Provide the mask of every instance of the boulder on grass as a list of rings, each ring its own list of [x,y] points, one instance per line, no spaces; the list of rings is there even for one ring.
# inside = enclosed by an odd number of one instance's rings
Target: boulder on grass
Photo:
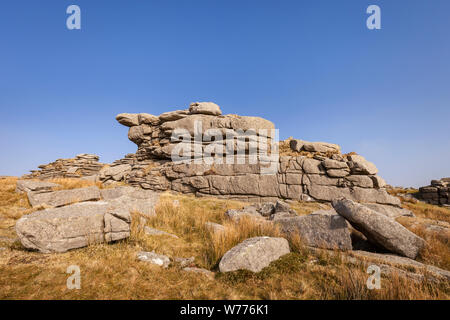
[[[305,245],[320,248],[346,250],[352,250],[352,245],[350,231],[344,218],[331,211],[326,211],[321,210],[321,211],[307,215],[301,216],[280,218],[273,221],[275,223],[281,226],[281,231],[289,237],[291,237],[297,234],[300,236]]]
[[[347,199],[337,199],[332,201],[332,205],[337,212],[351,223],[355,228],[366,236],[369,241],[386,249],[391,252],[413,259],[415,259],[421,250],[425,245],[425,241],[410,231],[394,220],[365,206]]]
[[[290,252],[288,241],[284,238],[264,237],[253,237],[245,240],[225,253],[219,264],[219,268],[220,272],[227,272],[241,270],[248,270],[254,272],[258,272],[269,265],[273,261]]]
[[[92,202],[80,203],[58,208],[53,208],[39,211],[24,216],[17,221],[15,228],[19,239],[24,247],[30,249],[39,251],[43,253],[60,252],[64,252],[72,249],[84,247],[92,243],[97,243],[115,241],[129,237],[130,233],[131,216],[128,211],[111,209],[108,203],[101,201],[99,202]]]

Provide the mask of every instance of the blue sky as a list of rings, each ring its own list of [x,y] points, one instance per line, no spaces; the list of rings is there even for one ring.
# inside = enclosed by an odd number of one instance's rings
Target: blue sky
[[[97,153],[103,162],[111,162],[137,149],[127,138],[127,128],[115,122],[114,115],[124,112],[145,112],[155,114],[187,107],[192,101],[213,101],[220,105],[223,112],[264,117],[274,122],[283,139],[290,136],[311,141],[324,141],[340,144],[344,152],[356,151],[377,165],[381,175],[392,185],[417,186],[428,184],[430,180],[450,175],[450,36],[450,0],[424,0],[368,1],[362,0],[228,1],[172,0],[150,1],[126,0],[47,0],[37,1],[12,0],[0,2],[0,106],[1,112],[0,175],[19,175],[58,158],[69,158],[79,153]],[[81,7],[82,30],[66,29],[66,9],[71,3]],[[366,8],[372,4],[380,5],[382,15],[382,30],[368,30]]]

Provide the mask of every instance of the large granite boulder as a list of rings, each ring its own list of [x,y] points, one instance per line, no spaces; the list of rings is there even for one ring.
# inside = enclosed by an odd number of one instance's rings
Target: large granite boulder
[[[41,193],[28,192],[28,199],[32,207],[45,206],[54,207],[58,207],[78,202],[91,201],[95,201],[100,199],[100,190],[96,187],[88,187],[86,188],[82,188]]]
[[[394,220],[365,206],[352,201],[348,199],[337,199],[332,201],[332,205],[337,212],[351,223],[355,228],[366,236],[369,241],[390,251],[409,258],[415,259],[421,250],[425,245],[425,241],[410,231]]]
[[[296,235],[296,234],[300,236],[304,244],[308,246],[328,249],[351,250],[352,246],[350,231],[347,223],[345,219],[333,211],[319,211],[308,215],[275,219],[274,223],[280,225],[281,231],[289,237]]]
[[[58,208],[47,209],[35,212],[24,216],[17,221],[15,228],[19,239],[24,247],[45,253],[58,252],[64,252],[72,249],[84,247],[93,243],[97,243],[115,241],[129,237],[130,233],[131,216],[128,211],[113,208],[106,202],[100,201],[98,202],[90,202],[80,203]]]
[[[262,237],[254,237],[246,240],[226,252],[219,264],[219,268],[220,272],[227,272],[241,270],[248,270],[254,272],[258,272],[269,265],[273,261],[290,252],[288,241],[284,238]]]

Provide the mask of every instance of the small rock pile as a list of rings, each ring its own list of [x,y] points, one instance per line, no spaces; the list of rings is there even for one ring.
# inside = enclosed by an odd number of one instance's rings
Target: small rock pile
[[[431,185],[419,188],[419,192],[417,196],[420,199],[430,204],[437,205],[450,205],[450,178],[443,178],[439,180],[432,180]]]
[[[105,164],[99,162],[99,156],[92,154],[78,154],[75,158],[67,159],[60,159],[48,164],[38,166],[39,170],[31,170],[31,174],[25,175],[21,178],[28,179],[37,178],[43,180],[57,178],[73,178],[90,177],[94,178]]]

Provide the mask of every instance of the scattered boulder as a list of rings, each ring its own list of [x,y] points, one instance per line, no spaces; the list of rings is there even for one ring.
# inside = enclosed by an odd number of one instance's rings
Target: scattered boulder
[[[107,202],[99,201],[101,202],[90,202],[80,203],[58,208],[47,209],[35,212],[24,216],[17,221],[15,228],[19,239],[24,247],[44,253],[59,252],[65,252],[71,249],[84,247],[92,243],[109,242],[127,238],[130,234],[130,229],[131,217],[129,212],[110,208]]]
[[[86,188],[82,188],[41,193],[28,192],[28,199],[32,207],[45,206],[54,207],[58,207],[78,202],[93,201],[100,200],[101,195],[99,189],[96,187],[88,187]]]
[[[193,265],[195,261],[195,257],[184,258],[180,257],[175,257],[173,260],[174,264],[178,265],[181,268],[189,267]]]
[[[269,265],[273,261],[290,252],[288,241],[284,238],[262,237],[254,237],[246,240],[229,250],[222,258],[219,264],[219,268],[220,272],[229,272],[244,269],[254,272],[258,272]]]
[[[61,186],[58,184],[44,181],[34,180],[18,180],[16,186],[16,192],[20,193],[22,192],[26,193],[30,192],[39,193],[50,192],[55,188]]]
[[[146,252],[142,251],[137,254],[137,259],[141,261],[156,265],[164,268],[168,268],[171,262],[169,257],[165,255],[157,254],[154,252]]]
[[[237,223],[241,221],[244,217],[253,219],[264,220],[264,217],[258,212],[254,206],[249,206],[240,210],[232,209],[226,211],[225,216],[232,221]]]
[[[347,199],[337,199],[332,202],[332,205],[337,212],[351,223],[353,227],[365,235],[369,241],[390,251],[412,259],[416,258],[420,251],[425,245],[425,241],[392,219],[365,206]]]
[[[320,211],[307,215],[302,216],[288,217],[275,219],[274,222],[281,226],[281,231],[289,237],[298,234],[307,246],[330,249],[348,250],[352,250],[352,243],[349,229],[347,223],[344,218],[331,211],[320,210]]]

